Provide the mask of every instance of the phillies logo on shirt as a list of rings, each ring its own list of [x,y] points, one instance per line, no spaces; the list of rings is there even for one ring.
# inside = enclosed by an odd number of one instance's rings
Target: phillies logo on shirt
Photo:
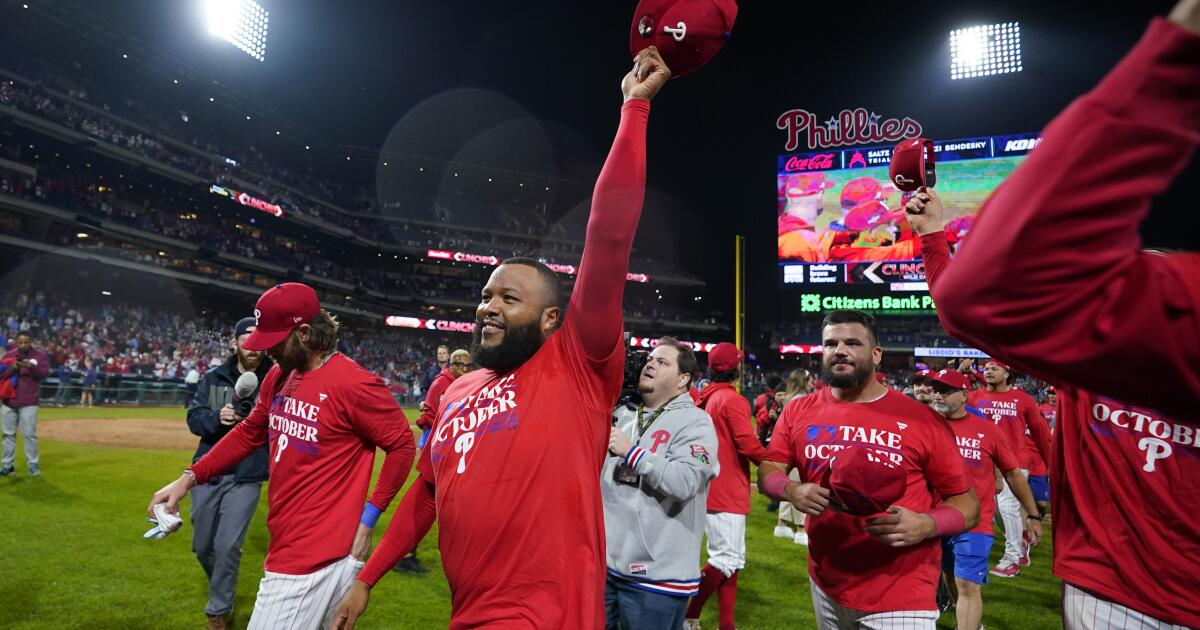
[[[657,430],[651,434],[652,443],[650,449],[650,453],[656,453],[658,448],[670,440],[671,434],[664,430]]]
[[[517,410],[515,373],[514,371],[490,387],[485,386],[473,394],[447,405],[442,419],[434,433],[431,460],[436,463],[449,456],[459,455],[456,474],[463,474],[468,468],[468,453],[487,435],[498,431],[516,429],[519,421]]]
[[[289,397],[281,394],[274,397],[271,402],[268,423],[270,440],[276,442],[274,462],[279,462],[285,451],[289,447],[311,456],[316,456],[319,432],[319,406]]]
[[[1015,420],[1018,416],[1018,411],[1017,402],[1013,401],[1002,401],[992,400],[981,403],[980,410],[987,414],[991,418],[995,424],[999,425],[1003,420]]]
[[[1132,409],[1118,402],[1100,397],[1092,407],[1091,427],[1093,432],[1104,437],[1116,438],[1118,432],[1137,439],[1136,448],[1143,453],[1145,460],[1142,470],[1147,473],[1154,473],[1158,468],[1157,462],[1177,454],[1193,458],[1200,458],[1196,448],[1200,443],[1200,432],[1193,427],[1175,422],[1167,418],[1155,415],[1152,410]]]

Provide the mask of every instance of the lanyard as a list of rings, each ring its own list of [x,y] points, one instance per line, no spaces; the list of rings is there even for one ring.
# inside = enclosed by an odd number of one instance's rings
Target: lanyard
[[[644,407],[644,403],[639,403],[637,414],[638,437],[644,435],[646,430],[651,426],[666,409],[670,402],[674,400],[674,398],[661,405],[658,409],[654,410],[648,418],[643,419]]]

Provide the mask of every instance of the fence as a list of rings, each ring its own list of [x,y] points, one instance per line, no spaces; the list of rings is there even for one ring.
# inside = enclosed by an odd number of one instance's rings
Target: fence
[[[196,386],[186,384],[180,379],[157,379],[140,376],[116,375],[101,375],[93,390],[93,405],[185,406],[190,403]],[[62,384],[57,377],[51,377],[42,382],[39,393],[40,405],[80,405],[83,391],[82,378],[73,378]],[[393,394],[400,406],[413,407],[419,406],[423,398],[409,393]]]

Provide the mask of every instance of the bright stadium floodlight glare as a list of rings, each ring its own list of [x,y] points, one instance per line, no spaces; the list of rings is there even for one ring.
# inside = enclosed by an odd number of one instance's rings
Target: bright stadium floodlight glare
[[[1018,72],[1023,70],[1020,41],[1020,31],[1018,21],[997,24],[977,26],[953,30],[950,34],[951,72],[951,80]]]
[[[259,61],[264,61],[269,17],[267,11],[260,5],[252,0],[206,0],[206,13],[208,28],[210,33],[227,41]]]

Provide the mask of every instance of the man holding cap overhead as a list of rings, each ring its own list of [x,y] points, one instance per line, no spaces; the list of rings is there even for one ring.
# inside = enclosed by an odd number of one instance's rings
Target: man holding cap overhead
[[[1018,459],[995,424],[985,417],[968,412],[966,402],[969,383],[965,375],[955,370],[946,369],[925,375],[933,391],[933,408],[948,420],[957,440],[957,445],[980,501],[980,521],[971,531],[942,538],[942,565],[948,584],[955,585],[957,592],[956,618],[958,630],[975,630],[980,627],[982,616],[981,585],[987,582],[988,558],[994,540],[991,521],[995,508],[994,488],[995,484],[994,469],[999,468],[1005,480],[1024,508],[1031,514],[1037,514],[1031,489],[1019,468]],[[1031,520],[1029,530],[1031,540],[1036,543],[1042,536],[1041,521]]]
[[[246,350],[265,351],[276,363],[267,373],[253,411],[175,481],[154,494],[148,511],[163,502],[168,512],[178,512],[178,503],[188,490],[230,470],[258,447],[269,443],[268,529],[270,534],[265,567],[249,629],[310,628],[329,625],[335,605],[349,587],[366,558],[376,520],[402,486],[411,466],[414,450],[412,433],[405,416],[382,381],[336,350],[339,322],[322,308],[314,289],[299,283],[285,283],[264,292],[254,310],[256,328],[241,345]],[[377,447],[387,452],[375,489],[364,509]]]
[[[750,403],[732,385],[740,379],[743,354],[733,343],[723,342],[713,347],[708,356],[710,383],[700,394],[698,406],[709,414],[716,430],[718,446],[719,475],[711,482],[708,496],[705,529],[707,540],[708,563],[702,570],[699,591],[689,604],[686,614],[686,623],[695,628],[705,602],[714,592],[718,593],[719,627],[723,630],[734,628],[734,608],[736,604],[738,574],[745,564],[745,520],[750,511],[750,497],[749,462],[759,464],[766,452],[757,438],[750,416]]]
[[[879,383],[873,375],[882,355],[873,317],[861,311],[841,310],[828,312],[822,324],[823,358],[822,378],[830,388],[790,401],[779,418],[767,454],[758,472],[759,485],[768,496],[789,501],[808,516],[811,592],[819,629],[858,627],[881,628],[934,628],[938,613],[935,598],[939,575],[939,537],[960,534],[978,524],[979,504],[946,421],[926,407]],[[829,488],[820,485],[840,451],[849,446],[869,450],[873,456],[900,468],[904,474],[903,495],[881,514],[867,518],[838,510]],[[887,484],[857,488],[868,499]],[[787,470],[798,467],[802,482],[788,480]],[[876,468],[881,480],[892,477],[889,468]],[[887,496],[874,499],[881,511]]]
[[[1050,431],[1033,398],[1023,391],[1010,385],[1011,375],[1009,365],[994,358],[987,360],[984,367],[984,378],[988,388],[971,391],[967,402],[989,416],[1005,437],[1006,443],[1018,459],[1022,475],[1028,477],[1032,459],[1025,447],[1027,433],[1031,436],[1044,462],[1050,462]],[[1025,522],[1030,515],[1041,516],[1037,511],[1022,515],[1020,503],[1007,485],[1003,488],[998,501],[998,508],[1005,531],[1005,552],[1003,558],[990,571],[992,575],[1008,578],[1017,577],[1021,564],[1028,564],[1029,543],[1024,540]]]

